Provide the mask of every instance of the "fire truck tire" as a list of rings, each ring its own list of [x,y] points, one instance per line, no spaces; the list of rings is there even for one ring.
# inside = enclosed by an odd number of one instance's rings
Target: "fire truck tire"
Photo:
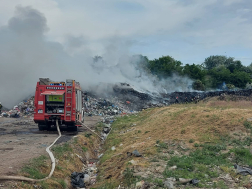
[[[78,127],[74,125],[75,126],[70,127],[70,130],[73,131],[78,131]]]
[[[67,130],[70,131],[78,131],[78,127],[73,123],[71,125],[70,123],[67,127]]]

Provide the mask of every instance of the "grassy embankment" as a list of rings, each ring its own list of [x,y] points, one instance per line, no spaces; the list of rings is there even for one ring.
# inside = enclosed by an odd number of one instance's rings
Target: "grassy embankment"
[[[196,187],[205,188],[229,188],[228,184],[223,181],[220,177],[228,173],[234,179],[238,179],[236,187],[248,183],[249,177],[236,175],[233,166],[236,162],[240,165],[248,165],[252,166],[252,156],[250,152],[251,138],[251,123],[246,119],[252,117],[252,103],[249,101],[220,101],[215,98],[214,99],[196,104],[189,104],[173,105],[168,107],[147,109],[135,115],[125,116],[117,119],[113,124],[111,133],[106,141],[104,148],[106,151],[100,162],[100,171],[98,183],[94,188],[112,188],[120,185],[129,186],[133,186],[138,181],[144,180],[152,184],[157,187],[162,187],[165,179],[170,177],[181,178],[199,179],[201,181]],[[131,152],[136,149],[145,157],[140,157],[127,156],[127,152]],[[178,167],[174,170],[168,169],[175,165]],[[110,149],[114,146],[115,150]],[[189,185],[188,188],[195,186]]]
[[[82,161],[78,158],[76,154],[81,155],[85,161],[87,157],[91,159],[97,157],[97,154],[95,154],[94,149],[98,149],[99,145],[99,142],[96,137],[91,135],[85,134],[79,134],[78,136],[67,142],[56,145],[51,149],[56,159],[56,166],[55,171],[50,179],[40,182],[34,183],[39,188],[46,189],[50,189],[54,188],[63,189],[71,187],[70,180],[70,176],[72,172],[81,172],[83,165]],[[51,170],[51,162],[49,156],[46,154],[33,159],[23,167],[20,171],[20,175],[22,175],[30,178],[39,179],[44,178],[48,175]],[[34,189],[34,184],[25,182],[17,182],[16,188]]]

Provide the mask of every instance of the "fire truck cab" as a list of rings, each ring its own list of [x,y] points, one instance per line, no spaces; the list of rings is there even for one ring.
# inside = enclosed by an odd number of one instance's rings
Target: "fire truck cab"
[[[72,130],[77,131],[79,125],[80,127],[84,121],[84,113],[82,93],[81,88],[79,83],[74,80],[68,79],[64,82],[53,82],[48,78],[40,78],[37,83],[35,95],[34,106],[34,122],[38,124],[39,130],[50,130],[51,126],[55,126],[57,118],[60,127],[66,126],[68,130]]]

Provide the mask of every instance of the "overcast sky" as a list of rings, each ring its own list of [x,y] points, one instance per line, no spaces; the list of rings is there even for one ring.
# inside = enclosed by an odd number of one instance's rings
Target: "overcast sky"
[[[127,44],[126,50],[133,54],[141,54],[147,56],[150,60],[162,56],[169,55],[185,63],[202,63],[207,56],[214,55],[225,55],[234,57],[240,60],[246,65],[252,62],[252,0],[133,0],[45,0],[0,0],[0,27],[7,25],[9,20],[15,13],[16,6],[20,6],[24,7],[29,6],[44,14],[47,22],[48,31],[45,33],[47,40],[61,43],[69,53],[74,53],[73,49],[77,50],[79,49],[87,51],[93,56],[98,55],[102,55],[106,50],[107,43],[115,38],[120,39],[124,45]]]

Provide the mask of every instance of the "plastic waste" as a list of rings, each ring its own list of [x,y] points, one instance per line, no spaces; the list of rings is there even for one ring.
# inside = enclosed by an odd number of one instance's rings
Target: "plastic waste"
[[[81,188],[85,187],[84,178],[84,173],[73,172],[71,175],[71,184],[73,187],[77,187]]]

